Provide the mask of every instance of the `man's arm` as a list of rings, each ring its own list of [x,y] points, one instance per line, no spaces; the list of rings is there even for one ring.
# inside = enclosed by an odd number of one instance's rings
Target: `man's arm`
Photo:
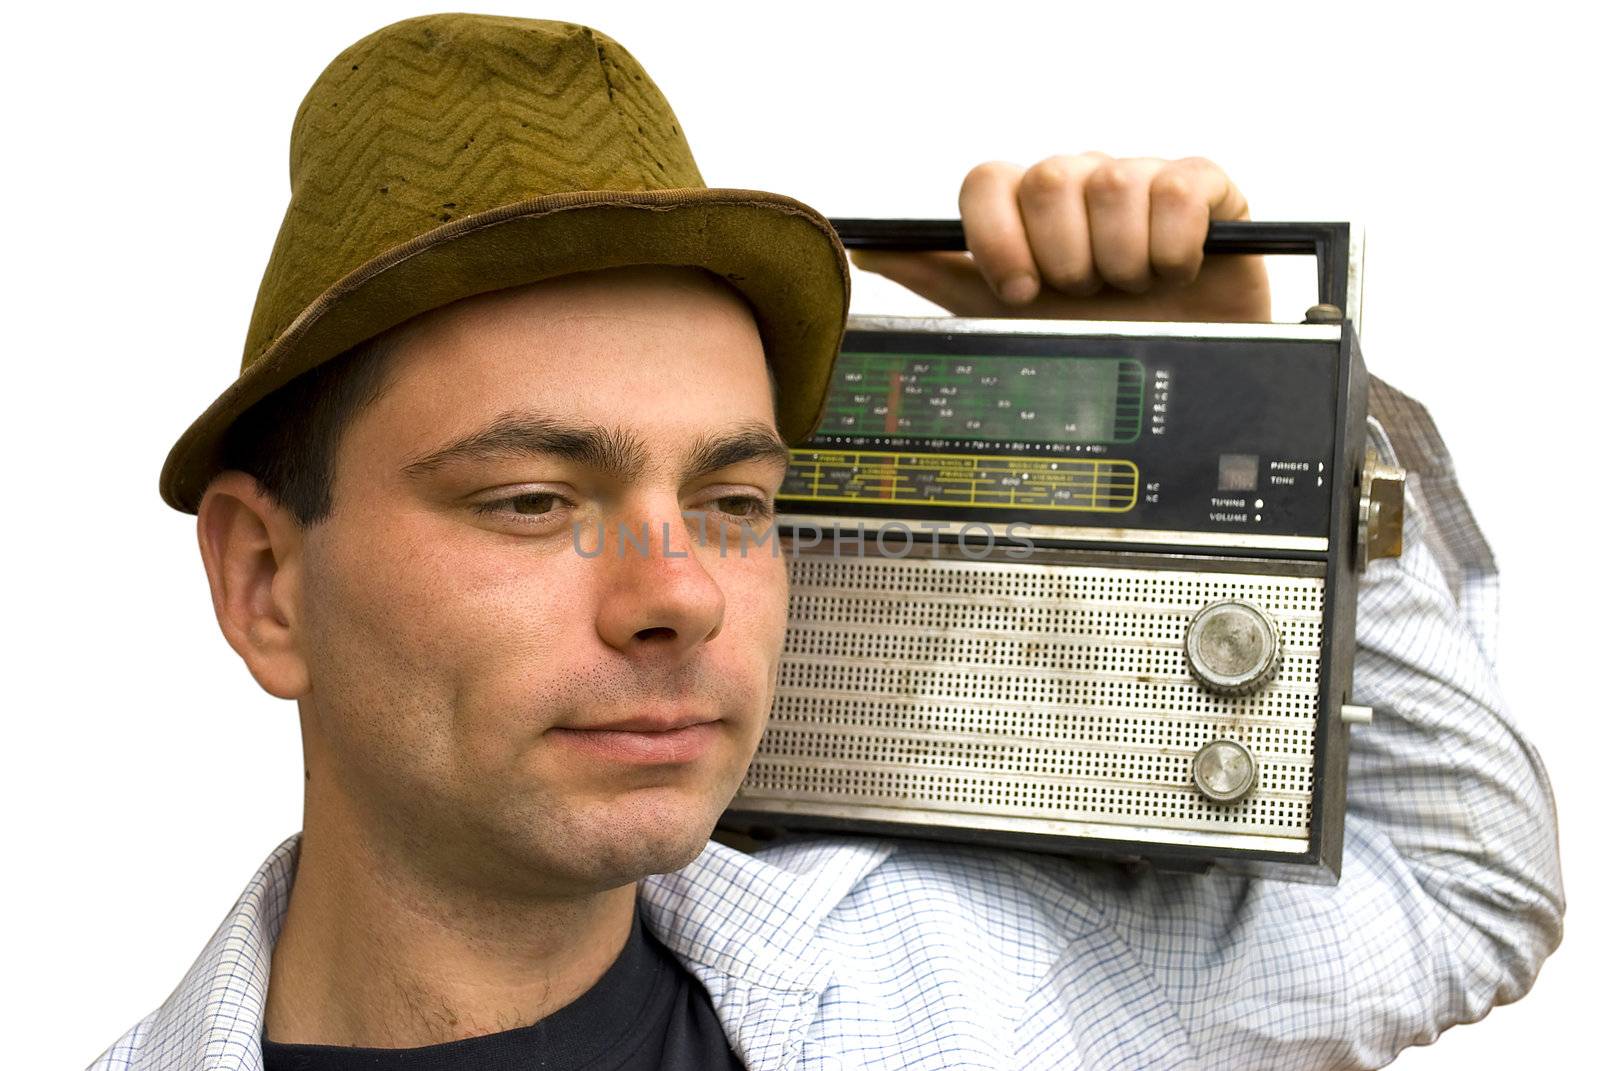
[[[1107,934],[1142,966],[1149,983],[1165,996],[1202,1067],[1380,1067],[1402,1049],[1523,995],[1560,937],[1564,903],[1557,856],[1554,805],[1543,765],[1509,718],[1493,672],[1493,561],[1463,561],[1451,548],[1475,545],[1470,512],[1454,492],[1447,455],[1420,406],[1379,384],[1372,409],[1398,426],[1381,448],[1412,471],[1403,557],[1371,564],[1359,586],[1353,702],[1375,707],[1375,723],[1352,730],[1343,876],[1334,888],[1225,875],[1125,874],[1110,866],[1063,862],[1058,869],[1063,894],[1102,906]],[[960,200],[973,256],[857,255],[858,265],[881,272],[960,314],[1230,320],[1268,319],[1265,272],[1252,257],[1200,260],[1208,220],[1246,218],[1245,198],[1207,161],[1116,161],[1096,156],[1054,158],[1025,172],[1009,165],[984,165],[969,175]],[[1062,961],[1057,982],[1082,966]]]

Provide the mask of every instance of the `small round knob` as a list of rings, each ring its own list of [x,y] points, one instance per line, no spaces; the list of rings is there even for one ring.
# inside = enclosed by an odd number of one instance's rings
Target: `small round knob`
[[[1256,773],[1255,764],[1247,749],[1233,740],[1219,739],[1208,743],[1195,754],[1191,771],[1195,785],[1203,795],[1214,802],[1229,803],[1239,800],[1253,789]]]
[[[1185,639],[1185,656],[1191,672],[1207,688],[1222,694],[1239,695],[1259,689],[1276,672],[1280,657],[1278,633],[1271,620],[1260,610],[1246,602],[1228,601],[1211,604],[1200,611],[1189,624]]]

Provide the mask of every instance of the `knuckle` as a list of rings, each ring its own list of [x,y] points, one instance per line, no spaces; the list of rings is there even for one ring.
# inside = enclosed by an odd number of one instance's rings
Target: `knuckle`
[[[1173,161],[1172,167],[1191,174],[1202,172],[1213,172],[1221,174],[1221,168],[1214,162],[1208,158],[1199,156],[1189,156]]]
[[[1017,170],[1016,165],[1003,161],[993,160],[978,164],[969,171],[963,181],[961,189],[962,194],[969,194],[978,190],[990,188],[1001,183]]]
[[[1041,161],[1031,167],[1022,175],[1019,185],[1019,192],[1025,196],[1038,197],[1049,197],[1069,192],[1076,185],[1078,169],[1070,157],[1054,156]]]
[[[1157,173],[1152,179],[1150,186],[1150,197],[1153,202],[1182,203],[1195,199],[1198,195],[1197,187],[1190,175],[1176,168],[1166,168]]]
[[[1138,171],[1124,160],[1108,160],[1095,169],[1086,179],[1086,186],[1091,193],[1103,196],[1115,197],[1126,194],[1134,189],[1138,181]]]

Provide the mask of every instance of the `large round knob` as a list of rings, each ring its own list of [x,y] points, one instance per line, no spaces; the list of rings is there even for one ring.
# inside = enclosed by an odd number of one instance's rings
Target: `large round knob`
[[[1195,784],[1201,793],[1214,802],[1229,803],[1239,800],[1249,792],[1255,783],[1256,771],[1253,759],[1245,747],[1233,740],[1219,739],[1208,743],[1197,752],[1193,761],[1191,773]]]
[[[1185,657],[1192,673],[1206,687],[1221,694],[1237,695],[1254,691],[1267,682],[1277,670],[1280,657],[1280,647],[1277,630],[1270,619],[1260,610],[1246,602],[1226,601],[1212,604],[1201,610],[1190,623],[1185,638]]]

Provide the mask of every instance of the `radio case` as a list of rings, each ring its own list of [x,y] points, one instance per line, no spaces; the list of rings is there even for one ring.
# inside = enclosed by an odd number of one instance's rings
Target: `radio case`
[[[1213,224],[1207,253],[1300,252],[1318,256],[1320,301],[1307,324],[1210,324],[851,317],[819,429],[797,448],[779,498],[779,530],[790,573],[789,625],[769,724],[722,828],[760,838],[807,830],[867,832],[1152,862],[1163,867],[1238,869],[1308,880],[1336,881],[1341,857],[1349,721],[1363,713],[1349,706],[1357,574],[1369,554],[1397,553],[1401,473],[1383,470],[1366,451],[1368,383],[1358,344],[1359,278],[1347,224]],[[960,248],[957,222],[837,220],[845,244],[881,248]]]

